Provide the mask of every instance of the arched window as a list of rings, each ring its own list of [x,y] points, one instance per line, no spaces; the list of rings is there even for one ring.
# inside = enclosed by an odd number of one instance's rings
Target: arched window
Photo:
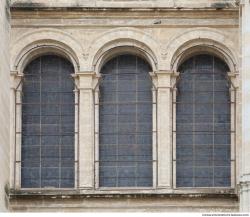
[[[46,55],[37,58],[27,65],[24,71],[24,80],[22,84],[22,133],[21,156],[21,184],[22,188],[42,188],[46,187],[67,188],[74,187],[74,129],[75,115],[74,88],[74,84],[71,78],[71,74],[74,70],[70,62],[63,58],[53,55]]]
[[[176,187],[231,187],[231,125],[230,113],[231,103],[229,90],[230,85],[226,77],[229,69],[223,61],[213,55],[197,55],[185,61],[179,68],[180,75],[180,79],[177,85],[176,114]]]
[[[99,183],[100,187],[148,187],[152,186],[152,90],[151,92],[152,84],[149,73],[152,69],[147,62],[137,56],[131,55],[120,55],[107,62],[103,67],[101,71],[102,75],[102,80],[100,84],[99,131]]]

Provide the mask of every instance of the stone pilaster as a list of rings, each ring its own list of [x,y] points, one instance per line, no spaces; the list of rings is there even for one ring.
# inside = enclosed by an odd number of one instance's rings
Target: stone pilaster
[[[94,134],[94,90],[96,83],[98,79],[95,72],[81,72],[76,74],[78,78],[79,98],[79,151],[78,155],[79,157],[79,189],[90,189],[94,188],[94,175],[95,177],[94,170]]]
[[[18,72],[19,71],[12,71],[11,74],[11,82],[10,93],[11,91],[10,100],[10,175],[10,188],[19,189],[21,188],[21,133],[20,135],[21,129],[21,99],[22,83],[21,83],[24,75],[23,74]]]
[[[7,211],[6,203],[5,198],[5,193],[4,186],[9,185],[9,166],[10,162],[9,155],[10,150],[9,146],[10,140],[9,142],[10,135],[9,137],[10,121],[9,122],[10,114],[10,90],[9,92],[10,86],[10,75],[9,77],[10,69],[9,63],[10,53],[9,54],[10,46],[9,48],[10,40],[10,22],[9,5],[10,1],[6,0],[1,0],[0,3],[0,48],[1,52],[0,65],[0,85],[1,89],[0,94],[0,150],[0,166],[1,170],[0,183],[0,212]]]
[[[171,78],[174,72],[170,71],[157,71],[153,74],[155,75],[154,82],[156,86],[157,92],[157,156],[158,166],[157,171],[158,175],[157,186],[159,188],[172,188],[172,109]]]
[[[241,37],[242,47],[242,72],[241,70],[242,76],[242,130],[241,165],[240,189],[240,212],[250,212],[250,132],[250,74],[250,12],[249,14],[250,9],[250,5],[249,0],[245,0],[241,5],[242,14],[241,27],[241,33],[242,39]]]

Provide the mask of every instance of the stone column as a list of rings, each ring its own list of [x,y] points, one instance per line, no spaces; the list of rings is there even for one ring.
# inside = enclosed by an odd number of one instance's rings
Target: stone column
[[[76,74],[78,78],[79,98],[79,151],[78,155],[79,157],[79,189],[93,189],[94,187],[94,128],[94,90],[97,78],[95,72],[81,72]]]
[[[241,162],[241,166],[240,189],[240,212],[250,212],[250,12],[250,5],[249,0],[244,0],[246,1],[242,1],[241,8],[242,15],[241,26],[241,33],[242,39],[241,37],[242,47],[242,68],[241,72],[242,76],[242,139]]]
[[[155,71],[155,76],[157,92],[157,156],[158,166],[157,170],[158,174],[157,185],[158,188],[172,188],[172,105],[171,82],[171,77],[174,73],[171,71]]]
[[[16,190],[21,188],[21,126],[21,111],[22,107],[21,103],[22,85],[22,80],[24,75],[20,73],[17,71],[12,71],[11,73],[10,100],[10,188]]]
[[[242,120],[241,111],[240,99],[241,93],[241,89],[239,86],[239,74],[238,70],[233,72],[228,72],[227,75],[230,81],[231,85],[230,89],[229,87],[230,94],[231,108],[230,107],[231,113],[231,187],[234,188],[236,187],[237,183],[239,183],[239,165],[235,163],[239,160],[239,148],[236,148],[241,146],[241,141],[240,137],[241,133],[241,118]]]

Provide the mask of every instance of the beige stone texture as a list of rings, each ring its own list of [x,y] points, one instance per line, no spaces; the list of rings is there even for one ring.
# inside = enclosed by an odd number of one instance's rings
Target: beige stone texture
[[[199,195],[165,195],[160,196],[144,195],[127,195],[103,196],[97,195],[92,197],[88,195],[80,197],[74,196],[49,196],[45,197],[33,196],[21,196],[13,197],[10,201],[10,211],[13,212],[201,212],[205,213],[210,212],[238,212],[238,202],[236,196],[223,196],[221,197],[217,195],[207,197],[203,197]]]
[[[250,133],[249,135],[250,129],[250,120],[249,122],[250,114],[250,5],[249,1],[243,1],[241,7],[242,16],[241,25],[241,61],[242,91],[242,141],[241,160],[241,164],[240,195],[240,210],[243,212],[250,212]]]
[[[236,143],[232,142],[232,187],[227,189],[176,189],[174,168],[175,150],[175,141],[173,133],[175,122],[175,116],[172,104],[174,99],[176,78],[178,77],[178,67],[185,58],[196,53],[204,52],[216,55],[223,59],[230,67],[229,78],[236,87],[236,110],[232,111],[236,119],[236,128],[241,125],[241,96],[238,84],[240,80],[239,73],[240,66],[239,51],[239,10],[234,1],[186,1],[150,1],[110,1],[106,0],[88,1],[37,1],[17,0],[12,2],[10,64],[13,80],[11,85],[16,86],[20,80],[25,66],[35,57],[50,52],[61,55],[70,60],[74,66],[75,72],[74,76],[79,93],[79,143],[76,147],[76,160],[79,164],[79,174],[76,178],[77,182],[76,188],[73,196],[62,191],[62,196],[54,196],[40,189],[27,191],[20,189],[20,164],[14,164],[15,159],[20,158],[20,137],[16,147],[11,146],[10,211],[167,211],[193,211],[197,212],[220,211],[234,212],[239,210],[237,195],[237,186],[239,182],[239,159],[241,135],[241,129],[231,136]],[[156,89],[152,90],[154,98],[157,99],[157,107],[153,108],[153,120],[154,186],[149,189],[101,189],[98,185],[98,82],[102,65],[109,59],[121,53],[132,53],[143,57],[152,65],[151,75]],[[13,123],[21,124],[20,109],[16,116],[11,115],[11,140],[14,136]],[[11,106],[13,112],[15,106],[12,91]],[[125,5],[126,9],[115,9],[111,7]],[[57,8],[51,9],[52,6],[69,8]],[[87,6],[99,8],[87,8]],[[156,4],[159,8],[155,9]]]
[[[130,7],[134,8],[136,7],[141,8],[156,7],[169,7],[173,8],[184,7],[189,8],[210,7],[218,8],[229,7],[233,7],[236,5],[234,0],[187,0],[131,0],[76,0],[59,0],[55,1],[45,0],[12,0],[13,6],[26,7],[124,7]]]
[[[7,211],[7,206],[5,196],[6,196],[5,191],[5,186],[8,184],[10,163],[9,160],[9,146],[10,140],[9,142],[10,133],[9,135],[10,127],[10,96],[10,92],[9,59],[9,39],[10,29],[9,31],[10,24],[9,20],[10,16],[8,5],[9,6],[8,1],[2,0],[0,3],[0,48],[1,52],[0,65],[0,88],[1,86],[0,95],[0,168],[1,172],[0,181],[0,211]]]

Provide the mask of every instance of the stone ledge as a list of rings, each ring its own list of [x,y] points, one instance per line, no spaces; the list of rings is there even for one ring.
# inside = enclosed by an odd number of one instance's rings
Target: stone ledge
[[[68,198],[72,199],[95,198],[226,198],[224,199],[229,198],[233,199],[238,200],[238,196],[232,191],[226,191],[219,193],[203,193],[205,192],[197,193],[190,193],[188,190],[187,193],[128,193],[124,192],[118,193],[108,193],[110,192],[102,193],[81,193],[78,191],[67,190],[61,191],[60,190],[56,191],[38,191],[32,190],[34,191],[28,190],[30,191],[20,191],[12,192],[8,193],[9,200],[10,199],[42,199],[47,198],[56,199],[54,198],[61,199]]]
[[[73,0],[61,0],[54,2],[55,1],[33,0],[13,0],[12,3],[12,7],[19,8],[85,8],[124,8],[174,8],[178,9],[185,8],[211,8],[218,9],[233,8],[238,7],[238,3],[233,0],[174,0],[117,0],[91,0],[93,1],[83,0],[79,1]]]
[[[198,10],[225,11],[232,11],[239,10],[239,7],[227,7],[223,8],[207,7],[196,7],[198,8],[192,7],[30,7],[22,6],[24,7],[11,6],[10,10],[13,11],[59,11],[68,12],[72,11],[76,12],[83,11],[92,11],[94,12],[99,11],[104,12],[111,11],[120,12],[118,11],[127,12],[140,12],[147,11],[151,12],[160,11],[183,11]]]
[[[10,211],[19,212],[39,212],[50,211],[71,212],[75,211],[88,212],[122,212],[120,211],[133,212],[137,211],[146,212],[199,212],[238,212],[239,208],[238,201],[238,196],[229,194],[223,195],[214,194],[206,195],[184,195],[168,194],[154,195],[150,194],[136,195],[115,195],[93,195],[49,196],[32,196],[28,195],[9,198],[9,205]]]

